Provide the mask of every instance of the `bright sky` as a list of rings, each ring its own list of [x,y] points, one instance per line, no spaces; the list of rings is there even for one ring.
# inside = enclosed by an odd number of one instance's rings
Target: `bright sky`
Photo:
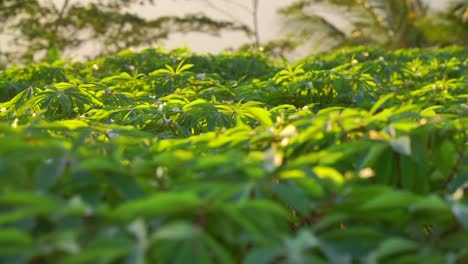
[[[167,0],[165,1],[156,1],[155,6],[150,6],[142,8],[136,8],[135,10],[146,17],[151,18],[163,15],[178,15],[182,16],[189,13],[205,13],[211,17],[224,20],[235,19],[243,22],[251,26],[252,22],[251,10],[252,4],[252,0]],[[205,34],[194,33],[185,35],[179,34],[175,34],[165,43],[168,48],[176,47],[186,45],[196,52],[216,52],[228,47],[235,47],[243,44],[249,41],[245,34],[237,32],[226,32],[220,37],[216,37]],[[278,1],[272,0],[259,0],[259,24],[260,38],[262,42],[274,39],[282,32],[279,19],[277,12],[278,9],[294,2],[294,0],[282,0]]]

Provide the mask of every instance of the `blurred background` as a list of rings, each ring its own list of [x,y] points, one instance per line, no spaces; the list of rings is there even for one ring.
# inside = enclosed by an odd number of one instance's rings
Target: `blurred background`
[[[129,48],[138,49],[161,46],[171,49],[181,47],[187,47],[196,52],[215,53],[225,50],[260,50],[272,56],[291,60],[307,54],[352,45],[368,45],[392,49],[412,47],[439,47],[451,45],[468,45],[468,0],[283,0],[279,1],[265,0],[79,0],[0,0],[0,64],[5,65],[50,61],[59,58],[71,58],[81,60],[114,53]]]

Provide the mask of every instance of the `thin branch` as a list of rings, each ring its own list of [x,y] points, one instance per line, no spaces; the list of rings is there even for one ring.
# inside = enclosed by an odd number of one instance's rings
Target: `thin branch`
[[[259,0],[252,0],[252,12],[253,24],[253,28],[255,40],[254,44],[256,49],[258,50],[260,47],[259,25],[258,22],[258,10]]]
[[[229,18],[238,23],[243,24],[245,23],[242,20],[235,16],[231,14],[231,13],[224,9],[220,8],[214,4],[209,0],[205,0],[202,2],[205,2],[207,6],[225,16]]]
[[[249,13],[253,12],[252,11],[249,7],[249,6],[239,3],[235,1],[229,0],[221,0],[223,1],[227,3],[227,4],[231,4],[240,8]]]
[[[68,6],[70,1],[69,0],[65,0],[58,14],[54,24],[53,26],[52,33],[53,38],[52,38],[50,43],[49,44],[49,48],[51,48],[56,45],[58,31],[59,29],[59,25],[64,16],[66,9]]]

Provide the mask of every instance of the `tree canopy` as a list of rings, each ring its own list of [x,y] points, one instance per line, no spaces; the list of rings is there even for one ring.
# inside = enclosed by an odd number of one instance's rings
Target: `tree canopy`
[[[427,1],[421,0],[396,0],[392,1],[378,0],[298,0],[280,11],[287,27],[290,28],[291,37],[299,41],[307,42],[314,37],[315,47],[325,46],[332,47],[361,44],[379,46],[389,48],[421,47],[428,46],[444,46],[452,44],[467,45],[468,27],[468,4],[462,0],[451,1],[449,8],[444,11],[431,10]],[[340,14],[350,25],[350,29],[339,25],[336,21],[322,12],[316,12],[319,5]]]

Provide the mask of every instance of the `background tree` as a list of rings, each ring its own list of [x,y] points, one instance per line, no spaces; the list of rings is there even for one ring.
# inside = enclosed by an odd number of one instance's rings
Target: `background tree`
[[[249,28],[249,36],[252,40],[252,44],[247,45],[252,46],[256,49],[260,48],[260,42],[261,44],[259,29],[259,20],[258,16],[259,12],[259,0],[250,0],[250,4],[239,3],[238,1],[232,0],[212,1],[214,0],[197,0],[211,9],[230,20],[238,24],[244,25],[245,27]],[[246,14],[247,20],[243,18],[233,15],[230,11],[230,7],[234,7],[240,9]]]
[[[268,1],[253,0],[249,0],[244,3],[234,0],[224,0],[220,1],[208,0],[198,0],[206,5],[206,6],[220,14],[230,21],[240,25],[244,25],[248,30],[251,41],[238,48],[238,50],[247,51],[252,51],[256,52],[260,51],[272,57],[284,57],[285,52],[289,52],[293,50],[297,47],[296,42],[292,41],[288,37],[280,36],[276,40],[271,40],[266,42],[262,40],[260,33],[261,30],[259,24],[259,15],[261,12],[261,4],[268,4]],[[246,17],[237,17],[230,12],[231,7],[240,8],[244,13]]]
[[[244,25],[235,22],[215,20],[201,14],[190,14],[183,17],[164,16],[153,19],[147,19],[128,11],[131,6],[137,4],[154,4],[155,0],[101,0],[88,3],[81,1],[66,0],[60,1],[14,0],[0,0],[0,33],[8,35],[11,39],[11,44],[17,47],[14,53],[3,52],[3,59],[9,62],[29,62],[35,60],[42,60],[56,56],[60,52],[75,50],[91,43],[95,46],[95,55],[107,54],[131,47],[148,46],[168,37],[171,33],[182,32],[182,33],[195,31],[213,34],[218,34],[222,30],[239,30],[250,34],[249,28]]]
[[[337,47],[342,45],[367,44],[391,48],[418,47],[432,45],[445,45],[455,43],[466,44],[466,34],[462,37],[452,37],[454,31],[466,31],[466,20],[460,20],[460,15],[456,15],[455,11],[466,14],[466,4],[460,3],[444,14],[436,14],[424,0],[395,0],[391,1],[381,0],[299,0],[279,11],[287,27],[295,29],[291,35],[294,39],[304,42],[314,38],[315,46]],[[346,20],[350,24],[348,28],[338,25],[336,21],[325,14],[313,11],[319,6],[332,10]],[[438,31],[434,31],[434,23],[438,25]],[[453,29],[449,31],[442,30],[447,27]],[[439,17],[437,21],[432,19]]]
[[[447,45],[456,44],[466,46],[468,45],[468,2],[464,0],[456,0],[458,1],[453,1],[449,4],[447,9],[437,13],[433,16],[427,17],[418,22],[418,26],[422,29],[428,43],[435,45]]]

